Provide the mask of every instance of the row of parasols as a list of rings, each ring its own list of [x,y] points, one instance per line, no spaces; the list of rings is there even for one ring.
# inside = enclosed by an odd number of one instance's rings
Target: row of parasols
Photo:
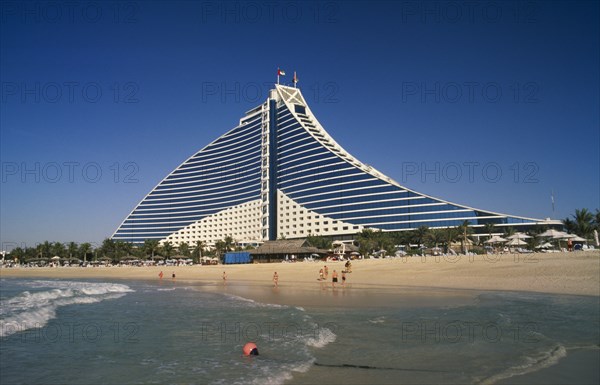
[[[538,235],[537,237],[546,238],[546,242],[538,246],[538,248],[550,248],[554,246],[548,241],[553,240],[570,240],[573,242],[586,242],[586,239],[580,237],[574,234],[569,234],[558,230],[550,229]],[[504,243],[508,246],[523,246],[528,244],[524,239],[529,239],[534,237],[524,233],[518,232],[505,238],[495,235],[483,243],[494,244]]]

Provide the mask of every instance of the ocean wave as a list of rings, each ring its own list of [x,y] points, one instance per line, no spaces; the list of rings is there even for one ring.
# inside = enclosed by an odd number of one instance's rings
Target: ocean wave
[[[237,301],[247,306],[254,307],[277,308],[289,308],[289,306],[285,305],[265,303],[260,302],[250,299],[235,295],[231,294],[223,294],[227,297],[235,301]]]
[[[558,345],[549,350],[542,352],[534,357],[525,357],[525,363],[511,367],[502,372],[489,377],[480,382],[483,385],[490,385],[504,379],[533,372],[549,367],[558,363],[560,359],[565,358],[567,354],[567,350],[563,345]]]
[[[33,289],[49,289],[35,292],[25,291],[11,298],[0,300],[0,338],[8,336],[25,330],[44,327],[50,320],[56,318],[56,311],[59,307],[71,305],[96,303],[101,301],[119,298],[134,290],[123,284],[64,281],[31,281],[24,283],[25,287]]]
[[[386,318],[385,316],[381,316],[374,319],[369,319],[368,322],[375,324],[384,323]]]

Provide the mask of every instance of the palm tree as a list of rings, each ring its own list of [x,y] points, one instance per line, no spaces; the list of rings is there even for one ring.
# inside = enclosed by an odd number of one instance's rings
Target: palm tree
[[[488,223],[484,224],[484,229],[488,234],[490,238],[492,238],[492,234],[495,228],[495,224],[493,223]]]
[[[143,247],[145,251],[145,253],[150,254],[152,258],[154,258],[155,254],[159,249],[159,241],[155,239],[145,239],[144,241],[144,245]]]
[[[194,255],[196,255],[197,260],[194,262],[198,263],[202,257],[203,251],[206,245],[203,241],[199,240],[197,240],[194,247],[193,251],[192,251]]]
[[[133,244],[126,242],[120,241],[116,241],[115,244],[115,252],[113,258],[113,260],[115,260],[119,261],[124,257],[132,254],[133,248]]]
[[[162,248],[163,253],[166,258],[169,258],[173,252],[174,248],[172,243],[169,241],[167,241],[163,243]]]
[[[42,258],[49,258],[52,250],[52,245],[49,241],[45,241],[41,244],[39,244],[36,248],[37,255]]]
[[[26,252],[27,251],[20,247],[16,247],[9,253],[11,261],[12,260],[16,259],[20,262],[22,262],[25,258]]]
[[[314,247],[315,247],[322,249],[331,249],[332,245],[332,244],[331,240],[322,236],[308,236],[307,239],[307,243]]]
[[[515,230],[513,227],[507,227],[504,232],[505,236],[508,237],[509,237],[515,234],[516,231]]]
[[[223,240],[219,240],[215,242],[215,246],[214,249],[216,257],[219,258],[223,257],[224,255],[227,251],[227,245],[225,241]]]
[[[115,243],[111,238],[108,238],[104,239],[100,248],[99,249],[100,254],[104,256],[105,257],[110,258],[112,259],[115,255],[115,247],[116,249]]]
[[[181,255],[188,257],[190,256],[190,251],[189,244],[186,242],[181,242],[178,247],[178,250]]]
[[[84,259],[82,260],[87,261],[87,255],[92,252],[91,248],[91,244],[86,242],[84,243],[82,243],[79,247],[79,255]]]
[[[437,248],[438,244],[442,243],[445,239],[445,234],[441,231],[437,229],[432,229],[434,230],[430,230],[426,236],[426,240],[432,245]]]
[[[577,231],[577,223],[573,220],[569,218],[565,218],[563,221],[563,226],[564,224],[565,230],[569,233],[576,233]]]
[[[356,240],[358,243],[359,249],[359,253],[364,256],[368,255],[372,251],[373,251],[376,246],[375,235],[374,231],[372,229],[366,228],[360,233],[356,236]]]
[[[53,255],[53,256],[64,257],[66,254],[66,249],[64,244],[60,242],[54,242],[51,247],[51,251]]]
[[[448,252],[448,250],[451,246],[452,243],[458,238],[459,234],[457,228],[449,227],[447,227],[444,232],[446,243],[446,248],[445,252]]]
[[[429,226],[419,226],[414,232],[415,239],[417,242],[420,247],[421,245],[428,235],[430,231],[428,227]]]
[[[67,248],[67,253],[70,259],[71,258],[76,258],[79,250],[78,245],[74,242],[72,241],[68,243]]]
[[[230,236],[226,236],[224,239],[224,246],[225,252],[231,251],[233,248],[235,243],[234,239]]]
[[[470,225],[469,221],[465,220],[458,227],[459,232],[461,235],[461,249],[462,247],[464,253],[466,254],[468,250],[467,251],[468,234],[472,233],[472,228],[468,226]]]
[[[575,213],[573,216],[576,224],[576,234],[581,236],[585,238],[590,238],[592,234],[594,228],[593,224],[594,216],[588,209],[584,208],[580,210],[576,208]]]

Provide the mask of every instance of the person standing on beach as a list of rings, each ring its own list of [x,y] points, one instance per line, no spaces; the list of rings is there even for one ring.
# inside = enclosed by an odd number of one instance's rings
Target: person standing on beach
[[[345,286],[346,278],[346,272],[344,269],[342,272],[342,286]]]
[[[225,271],[223,271],[222,280],[223,278],[223,284],[226,285],[227,283],[227,276]]]
[[[172,274],[172,279],[175,280],[176,276],[174,272]]]
[[[338,281],[338,274],[336,270],[334,270],[332,274],[332,287],[336,287],[335,286]]]
[[[274,287],[278,287],[278,276],[277,272],[274,272],[273,278],[274,286]]]
[[[324,267],[324,276],[326,280],[328,276],[328,269],[326,265]]]
[[[324,275],[322,267],[319,272],[319,279],[321,282],[324,278]]]
[[[158,275],[160,280],[162,280],[163,276],[163,272],[161,270],[160,273]]]

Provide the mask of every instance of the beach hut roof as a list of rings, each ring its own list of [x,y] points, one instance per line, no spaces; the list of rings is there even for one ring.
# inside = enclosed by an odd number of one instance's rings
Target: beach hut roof
[[[268,241],[264,243],[255,250],[250,251],[250,255],[266,255],[289,254],[328,254],[327,250],[320,249],[308,245],[306,239],[296,239],[292,240],[284,240]]]

